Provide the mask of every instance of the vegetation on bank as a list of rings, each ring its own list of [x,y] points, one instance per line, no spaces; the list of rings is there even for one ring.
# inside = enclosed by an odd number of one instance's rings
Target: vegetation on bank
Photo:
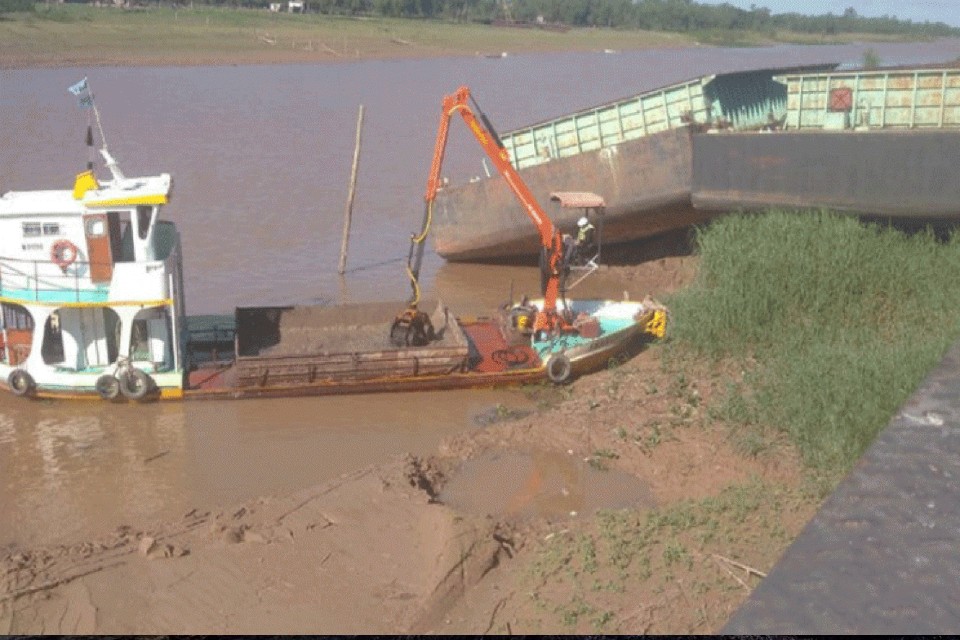
[[[514,0],[304,0],[304,11],[331,15],[370,16],[438,19],[461,22],[489,23],[495,21],[530,23],[543,22],[578,27],[609,27],[694,34],[698,32],[723,31],[750,31],[768,33],[783,31],[810,34],[834,35],[844,33],[864,33],[921,37],[940,37],[960,35],[960,31],[941,22],[916,23],[887,16],[875,18],[860,16],[852,6],[841,14],[805,15],[797,13],[773,14],[769,8],[753,6],[748,11],[728,4],[707,4],[688,0]],[[267,9],[274,0],[198,0],[165,2],[144,0],[125,4],[143,6],[187,6],[203,5]],[[31,10],[33,6],[30,0],[0,0],[0,13]]]
[[[671,297],[672,327],[667,357],[705,356],[725,370],[738,372],[728,384],[727,396],[713,409],[717,417],[756,431],[770,426],[787,432],[800,449],[806,463],[819,470],[848,470],[960,334],[960,238],[939,239],[931,232],[908,233],[824,211],[797,213],[773,211],[760,215],[738,214],[724,217],[698,232],[695,240],[701,261],[695,284]]]

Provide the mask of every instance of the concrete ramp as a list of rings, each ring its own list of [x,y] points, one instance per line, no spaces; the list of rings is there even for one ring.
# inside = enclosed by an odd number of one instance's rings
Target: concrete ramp
[[[960,404],[960,346],[959,342],[909,399],[756,590],[721,631],[733,635],[788,634],[952,634],[960,630]]]

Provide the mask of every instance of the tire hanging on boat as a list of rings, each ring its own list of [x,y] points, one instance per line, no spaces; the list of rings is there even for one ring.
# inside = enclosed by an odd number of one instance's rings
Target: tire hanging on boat
[[[128,399],[137,401],[141,400],[149,393],[153,386],[151,378],[145,373],[139,369],[132,367],[121,374],[118,379],[121,393]]]
[[[572,372],[572,365],[568,357],[561,353],[551,355],[546,364],[546,369],[548,377],[554,384],[565,384],[570,380]]]
[[[8,375],[7,383],[12,393],[17,396],[25,396],[33,393],[36,387],[35,382],[31,375],[26,371],[22,369],[16,369]]]
[[[106,374],[99,377],[95,385],[96,390],[102,399],[107,400],[114,400],[121,394],[121,383],[114,375]]]

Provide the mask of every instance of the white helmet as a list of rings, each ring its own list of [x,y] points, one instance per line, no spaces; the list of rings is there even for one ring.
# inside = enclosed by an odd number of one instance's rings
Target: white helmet
[[[578,227],[583,227],[587,225],[589,221],[588,222],[588,218],[584,216],[579,219],[577,223]]]

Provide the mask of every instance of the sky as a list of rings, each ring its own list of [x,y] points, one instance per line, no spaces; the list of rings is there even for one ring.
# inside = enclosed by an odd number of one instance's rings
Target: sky
[[[748,10],[752,5],[769,8],[772,13],[797,13],[811,15],[820,15],[830,13],[841,15],[847,7],[853,7],[859,15],[866,17],[876,17],[887,15],[916,22],[943,22],[954,27],[960,27],[960,0],[696,0],[701,3],[712,4],[721,4],[726,3]]]

